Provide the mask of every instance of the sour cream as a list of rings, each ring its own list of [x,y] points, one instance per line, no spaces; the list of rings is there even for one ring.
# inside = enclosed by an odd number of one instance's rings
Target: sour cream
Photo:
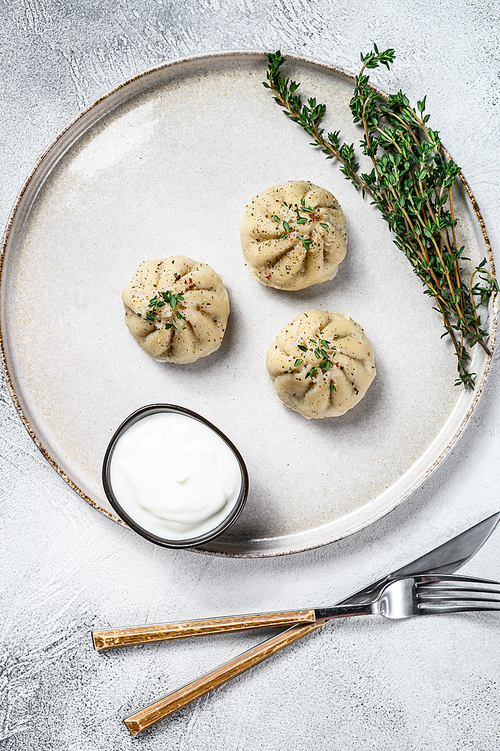
[[[206,534],[220,525],[233,510],[239,498],[243,480],[240,466],[234,453],[225,441],[207,425],[187,415],[171,412],[158,412],[139,419],[119,437],[114,447],[110,462],[109,479],[115,498],[126,513],[145,530],[167,540],[184,540]]]

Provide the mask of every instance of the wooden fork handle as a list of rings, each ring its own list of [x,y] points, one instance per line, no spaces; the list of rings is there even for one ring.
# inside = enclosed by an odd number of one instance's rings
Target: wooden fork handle
[[[299,623],[315,623],[315,614],[314,610],[295,611],[226,617],[158,625],[153,625],[129,628],[94,631],[92,634],[94,647],[98,651],[110,648],[182,638],[250,629],[288,625]]]
[[[134,736],[166,717],[220,686],[289,645],[319,628],[323,625],[325,621],[319,620],[312,623],[295,626],[249,650],[211,672],[125,719],[125,723],[130,732]]]

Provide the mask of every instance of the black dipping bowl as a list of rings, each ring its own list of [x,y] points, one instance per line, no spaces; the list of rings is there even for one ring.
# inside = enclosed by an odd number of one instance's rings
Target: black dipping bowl
[[[190,548],[200,546],[222,534],[236,521],[244,506],[247,498],[249,485],[247,469],[241,454],[225,434],[207,420],[198,414],[186,408],[168,404],[153,404],[141,408],[132,413],[120,426],[112,437],[104,456],[102,471],[102,482],[105,493],[112,507],[128,526],[137,533],[155,544],[169,548]],[[130,427],[143,418],[162,412],[171,412],[181,414],[199,421],[207,426],[223,440],[231,450],[237,460],[241,474],[241,486],[237,501],[226,518],[218,526],[202,535],[191,538],[176,540],[171,540],[158,536],[142,527],[124,511],[114,494],[110,479],[110,471],[111,459],[118,440]]]

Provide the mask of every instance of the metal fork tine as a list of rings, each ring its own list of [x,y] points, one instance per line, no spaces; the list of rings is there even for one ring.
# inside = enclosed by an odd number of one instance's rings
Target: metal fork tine
[[[418,588],[424,590],[431,592],[435,592],[446,591],[455,592],[459,591],[466,592],[481,592],[500,593],[500,583],[497,588],[486,587],[482,587],[456,586],[450,586],[445,583],[441,586],[437,586],[427,587],[425,584],[421,585],[417,585]]]
[[[466,612],[479,612],[500,611],[500,602],[498,607],[490,607],[484,606],[480,607],[476,606],[447,606],[442,608],[436,607],[418,606],[418,611],[420,615],[437,614],[444,614]]]
[[[416,596],[420,598],[437,599],[441,598],[452,599],[476,599],[473,595],[485,595],[492,594],[500,597],[500,589],[487,589],[467,588],[451,588],[453,589],[445,588],[441,589],[435,588],[428,590],[424,588],[417,588]],[[460,596],[466,593],[471,593],[464,596]],[[492,598],[485,598],[490,599],[495,600]],[[482,599],[480,596],[478,599]]]
[[[427,576],[423,575],[415,580],[416,609],[418,614],[425,615],[429,614],[452,613],[480,611],[500,611],[500,582],[472,577],[465,577],[454,575],[435,576],[431,574]]]
[[[419,614],[453,613],[479,611],[500,611],[500,583],[495,581],[470,577],[465,577],[450,575],[445,575],[434,578],[422,576],[416,583],[417,610]]]
[[[427,577],[424,575],[420,576],[418,581],[419,585],[429,587],[438,587],[442,586],[448,582],[454,584],[460,585],[460,583],[467,584],[493,584],[500,587],[500,583],[499,581],[480,578],[467,577],[456,575],[438,575],[434,576],[431,574]]]
[[[464,612],[470,610],[500,610],[500,584],[490,579],[478,579],[474,577],[466,577],[449,575],[437,577],[426,582],[424,575],[420,581],[416,582],[417,611],[422,614],[429,613],[451,613]],[[499,607],[495,607],[493,603],[498,603]],[[485,603],[480,606],[476,603]],[[495,589],[490,585],[495,584]]]
[[[500,606],[500,599],[496,598],[486,597],[447,595],[443,595],[439,597],[421,597],[417,595],[422,601],[422,605],[428,605],[452,602],[471,602],[498,603]]]

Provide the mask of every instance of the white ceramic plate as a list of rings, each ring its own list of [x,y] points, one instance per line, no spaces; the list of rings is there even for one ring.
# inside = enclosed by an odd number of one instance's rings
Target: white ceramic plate
[[[100,479],[102,457],[112,433],[130,412],[148,403],[167,402],[192,408],[222,429],[239,448],[248,466],[251,490],[245,511],[231,532],[206,547],[208,551],[237,556],[263,556],[296,552],[335,541],[374,522],[402,502],[436,467],[461,433],[476,403],[489,368],[489,359],[476,347],[472,367],[478,377],[474,393],[455,388],[455,360],[449,341],[441,339],[442,323],[404,256],[397,249],[379,213],[351,187],[334,164],[309,145],[310,137],[284,117],[264,86],[267,58],[260,51],[211,54],[168,63],[130,80],[88,108],[58,136],[38,162],[17,201],[5,236],[1,272],[1,329],[4,364],[14,399],[28,430],[50,462],[84,499],[117,521],[105,499]],[[257,192],[289,179],[307,179],[334,192],[343,207],[349,232],[348,255],[334,281],[296,293],[266,289],[252,278],[242,259],[238,229],[244,206]],[[225,339],[219,352],[188,366],[155,363],[137,346],[124,325],[120,293],[141,261],[180,253],[208,263],[224,276],[233,306]],[[375,349],[378,375],[362,403],[341,418],[309,422],[281,405],[265,372],[265,353],[280,328],[310,307],[348,313],[363,326]],[[328,104],[327,130],[340,129],[348,142],[360,140],[347,106],[353,90],[352,77],[332,67],[293,57],[288,69],[305,94]],[[491,255],[481,219],[467,185],[457,186],[458,232],[474,262]],[[489,311],[490,346],[495,341],[496,300]]]

